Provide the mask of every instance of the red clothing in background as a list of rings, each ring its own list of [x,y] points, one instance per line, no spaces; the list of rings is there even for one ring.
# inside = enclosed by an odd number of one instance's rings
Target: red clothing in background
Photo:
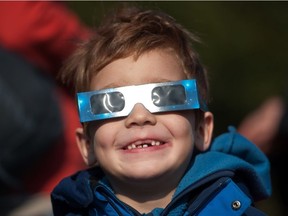
[[[67,57],[74,51],[76,43],[87,38],[92,33],[89,28],[82,23],[77,16],[66,7],[65,3],[50,1],[21,1],[17,2],[0,2],[0,46],[11,51],[19,54],[28,61],[33,63],[36,66],[42,69],[53,77],[56,83],[56,76],[61,66]],[[75,102],[71,95],[62,87],[58,85],[55,90],[57,94],[60,109],[62,113],[62,117],[64,128],[64,132],[62,138],[57,141],[42,160],[35,162],[34,169],[25,176],[26,190],[32,193],[49,193],[62,178],[84,167],[82,159],[75,142],[75,129],[80,126]]]

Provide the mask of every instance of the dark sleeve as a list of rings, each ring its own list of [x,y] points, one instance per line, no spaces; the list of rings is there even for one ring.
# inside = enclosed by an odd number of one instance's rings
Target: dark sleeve
[[[21,180],[24,175],[34,166],[36,166],[39,160],[59,137],[62,133],[63,129],[60,111],[55,95],[53,82],[46,77],[40,70],[29,63],[19,56],[0,47],[0,98],[1,102],[0,109],[0,127],[1,131],[0,136],[0,193],[10,188],[17,190],[23,190],[23,186]]]

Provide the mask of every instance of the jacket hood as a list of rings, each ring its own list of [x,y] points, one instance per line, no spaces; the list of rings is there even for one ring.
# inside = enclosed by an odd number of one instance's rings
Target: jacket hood
[[[204,178],[212,179],[216,176],[226,171],[230,171],[237,176],[237,180],[243,183],[249,190],[255,201],[258,201],[266,198],[270,196],[272,192],[270,174],[270,162],[264,153],[254,144],[238,133],[234,127],[230,126],[227,133],[222,134],[214,139],[209,150],[209,151],[197,153],[192,161],[190,169],[182,179],[176,192],[175,195],[179,194],[182,191],[192,182],[196,182],[200,181]]]
[[[63,212],[63,216],[65,211],[65,206],[69,206],[78,209],[85,208],[93,202],[94,196],[93,191],[91,187],[91,178],[95,179],[95,175],[100,178],[99,176],[103,176],[103,172],[98,167],[82,171],[80,171],[71,176],[67,177],[60,181],[60,182],[54,189],[51,194],[51,200],[53,208],[53,211],[59,212]],[[54,203],[59,203],[59,201],[65,205],[60,206],[58,205],[54,205]]]

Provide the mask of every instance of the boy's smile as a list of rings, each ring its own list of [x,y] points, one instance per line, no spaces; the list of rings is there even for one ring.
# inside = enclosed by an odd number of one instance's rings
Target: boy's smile
[[[150,147],[159,147],[160,145],[164,145],[164,142],[156,140],[157,141],[153,140],[149,140],[145,141],[137,141],[124,147],[123,150],[129,150],[142,149]],[[135,152],[133,151],[132,151],[130,152]]]

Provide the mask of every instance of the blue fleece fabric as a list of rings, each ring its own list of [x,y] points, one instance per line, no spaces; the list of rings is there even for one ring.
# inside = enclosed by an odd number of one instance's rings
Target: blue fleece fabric
[[[216,171],[229,169],[234,171],[238,171],[246,175],[249,180],[247,183],[255,200],[256,201],[270,196],[272,192],[270,174],[270,165],[269,161],[263,152],[258,149],[254,144],[238,133],[235,128],[230,126],[228,132],[221,135],[214,140],[209,151],[202,153],[196,155],[195,160],[191,167],[181,181],[174,195],[174,197],[184,190],[188,186],[193,182],[196,182],[206,176],[215,173]]]

